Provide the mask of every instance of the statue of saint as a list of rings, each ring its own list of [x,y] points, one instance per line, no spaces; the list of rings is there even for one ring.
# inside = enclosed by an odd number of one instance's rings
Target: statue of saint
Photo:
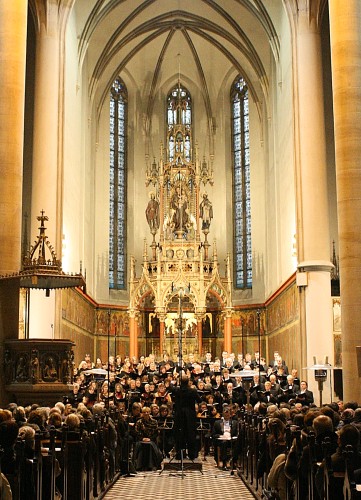
[[[208,198],[208,194],[204,193],[202,202],[200,204],[199,211],[200,217],[202,220],[202,230],[208,230],[210,226],[211,220],[213,217],[213,209],[212,204]]]
[[[173,211],[171,219],[171,224],[172,222],[175,231],[187,231],[187,226],[189,217],[187,211],[188,205],[188,201],[183,189],[179,185],[174,192],[171,198],[170,203],[170,207]]]
[[[159,227],[159,203],[156,199],[154,193],[152,193],[145,212],[148,224],[152,233],[156,233]]]

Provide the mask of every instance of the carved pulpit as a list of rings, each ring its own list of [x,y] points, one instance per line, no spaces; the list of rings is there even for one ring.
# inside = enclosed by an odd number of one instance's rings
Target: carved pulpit
[[[49,219],[42,210],[37,219],[40,223],[39,232],[34,244],[23,257],[22,268],[19,272],[4,276],[0,276],[0,289],[5,290],[13,287],[19,295],[21,287],[25,289],[27,318],[24,330],[25,338],[15,338],[11,333],[5,332],[7,338],[2,345],[3,357],[3,379],[6,392],[2,394],[2,399],[9,399],[25,405],[32,401],[45,405],[53,404],[67,394],[73,381],[73,372],[74,356],[73,352],[74,342],[66,339],[57,339],[29,338],[29,317],[30,289],[43,289],[48,297],[50,290],[62,288],[73,288],[77,287],[85,289],[85,280],[81,272],[76,274],[68,274],[63,271],[61,262],[57,257],[54,249],[47,237],[45,223]]]

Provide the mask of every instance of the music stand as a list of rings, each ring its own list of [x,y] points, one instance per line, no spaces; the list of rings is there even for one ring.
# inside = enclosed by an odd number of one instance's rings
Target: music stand
[[[204,433],[209,432],[210,432],[211,426],[210,422],[207,422],[208,418],[209,417],[199,417],[199,424],[196,430],[200,432],[201,442],[201,451],[203,447],[203,461],[206,461],[205,450]]]
[[[234,475],[234,447],[233,443],[238,439],[238,436],[233,436],[229,438],[225,438],[221,436],[217,438],[217,441],[224,442],[231,442],[231,456],[230,465],[231,463],[230,471],[230,475]],[[218,445],[217,447],[217,454],[218,452]],[[218,458],[217,456],[217,460],[218,462]]]
[[[162,436],[162,453],[164,459],[165,457],[165,451],[164,447],[165,439],[165,431],[173,430],[174,422],[173,420],[168,420],[170,421],[163,420],[165,421],[160,424],[162,425],[158,425],[157,430],[161,432]],[[161,469],[160,474],[162,471]]]

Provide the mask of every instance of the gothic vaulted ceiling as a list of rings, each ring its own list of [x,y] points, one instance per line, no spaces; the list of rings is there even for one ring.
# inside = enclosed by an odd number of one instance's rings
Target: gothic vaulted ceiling
[[[279,61],[279,41],[275,21],[283,8],[281,0],[132,0],[76,0],[73,6],[79,43],[79,67],[86,65],[89,84],[89,97],[101,104],[113,80],[119,73],[128,75],[128,82],[135,81],[148,97],[150,113],[158,87],[164,85],[178,73],[181,78],[195,83],[201,89],[208,114],[211,101],[215,98],[228,75],[240,72],[246,77],[256,103],[268,94],[270,68]],[[138,82],[145,82],[142,87]]]

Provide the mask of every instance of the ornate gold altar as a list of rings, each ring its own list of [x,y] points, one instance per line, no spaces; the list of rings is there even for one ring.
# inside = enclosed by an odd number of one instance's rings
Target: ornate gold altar
[[[203,351],[202,338],[202,331],[209,309],[227,319],[224,328],[224,348],[231,348],[230,319],[232,309],[231,296],[231,275],[229,254],[226,260],[225,275],[220,276],[216,240],[212,245],[212,256],[208,239],[213,216],[213,208],[206,189],[207,184],[213,185],[212,161],[200,160],[197,143],[193,147],[191,116],[188,107],[188,93],[179,83],[168,104],[168,127],[166,148],[161,145],[159,163],[148,164],[146,185],[151,187],[146,215],[152,238],[150,246],[145,240],[141,276],[137,278],[135,270],[135,258],[131,257],[129,318],[134,319],[146,310],[154,312],[155,317],[159,320],[159,351],[176,353],[174,337],[178,330],[177,321],[173,321],[179,306],[179,295],[182,294],[182,308],[188,316],[188,324],[182,326],[183,335],[194,332],[193,336],[195,340],[190,350],[201,355]],[[135,354],[137,350],[135,332],[130,347]]]

